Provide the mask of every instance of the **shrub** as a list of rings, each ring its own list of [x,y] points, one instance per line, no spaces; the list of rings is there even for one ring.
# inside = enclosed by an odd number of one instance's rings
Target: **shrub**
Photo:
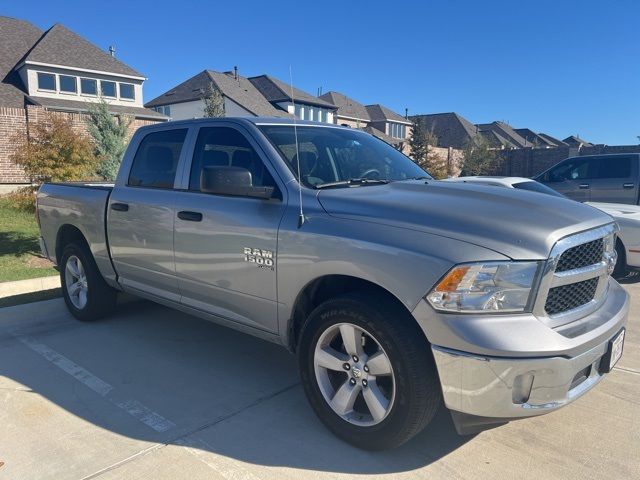
[[[28,195],[27,191],[33,192],[41,183],[48,182],[77,181],[95,178],[97,162],[90,139],[74,131],[70,118],[48,112],[44,120],[32,126],[29,135],[22,133],[15,134],[12,140],[16,148],[10,159],[22,168],[34,186],[23,189],[12,196],[18,204],[28,203],[28,209],[33,209],[34,195]]]

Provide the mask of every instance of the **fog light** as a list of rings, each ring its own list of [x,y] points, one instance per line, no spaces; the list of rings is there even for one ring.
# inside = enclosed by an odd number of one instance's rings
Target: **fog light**
[[[525,373],[527,374],[520,375],[515,378],[512,391],[512,400],[514,404],[522,404],[527,403],[530,397],[531,392],[534,379],[534,373]]]

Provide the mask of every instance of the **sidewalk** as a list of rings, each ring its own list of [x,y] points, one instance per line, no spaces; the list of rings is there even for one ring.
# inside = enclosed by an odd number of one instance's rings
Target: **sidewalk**
[[[0,283],[0,299],[30,293],[60,288],[60,279],[58,275],[50,276],[10,282],[4,282]]]

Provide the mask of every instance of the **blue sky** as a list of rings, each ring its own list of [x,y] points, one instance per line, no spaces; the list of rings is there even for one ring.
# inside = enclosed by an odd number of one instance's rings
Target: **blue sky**
[[[43,29],[60,22],[104,49],[115,44],[118,58],[146,75],[145,102],[205,68],[223,71],[238,66],[241,75],[249,76],[268,73],[287,81],[291,64],[295,85],[315,95],[318,88],[340,91],[364,103],[381,103],[402,114],[407,106],[411,114],[455,111],[477,124],[501,119],[516,127],[526,127],[562,138],[575,133],[594,143],[637,144],[640,133],[640,42],[637,25],[640,15],[640,2],[630,0],[612,1],[440,1],[326,1],[322,2],[284,1],[125,1],[93,2],[89,0],[56,2],[35,0],[3,2],[0,13],[28,20]]]

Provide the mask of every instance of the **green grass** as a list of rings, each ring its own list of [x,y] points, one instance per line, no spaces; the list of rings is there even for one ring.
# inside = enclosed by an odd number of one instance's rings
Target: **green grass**
[[[0,282],[12,281],[53,275],[57,274],[51,263],[41,257],[40,249],[38,240],[39,232],[34,214],[17,209],[12,207],[9,200],[0,198]]]

